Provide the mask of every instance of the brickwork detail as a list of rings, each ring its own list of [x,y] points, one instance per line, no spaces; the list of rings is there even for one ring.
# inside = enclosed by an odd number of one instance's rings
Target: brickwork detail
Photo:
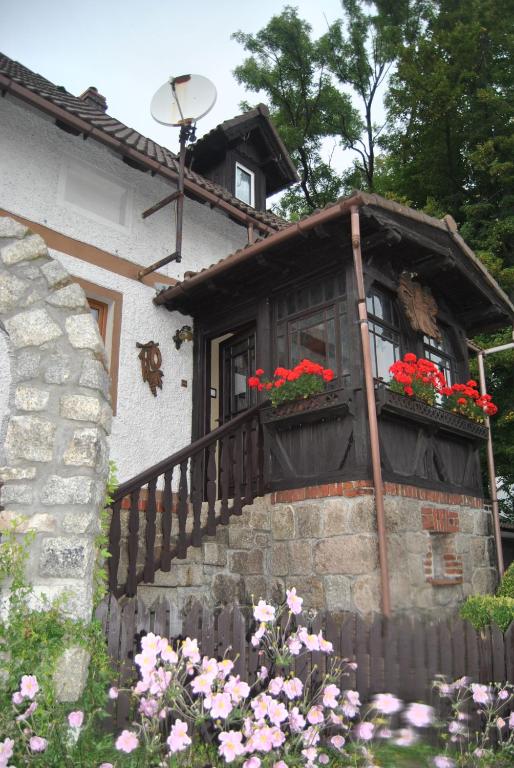
[[[458,510],[454,509],[430,507],[422,507],[421,511],[422,517],[422,525],[424,530],[440,533],[454,533],[459,531],[459,515]]]

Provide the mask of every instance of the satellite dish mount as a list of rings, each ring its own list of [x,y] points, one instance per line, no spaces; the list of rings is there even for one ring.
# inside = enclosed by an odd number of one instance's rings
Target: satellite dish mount
[[[184,75],[177,77],[172,77],[155,93],[151,103],[151,114],[157,122],[180,128],[179,141],[180,148],[179,153],[178,184],[177,190],[142,213],[143,220],[168,204],[176,201],[176,239],[174,252],[146,268],[138,272],[138,280],[172,261],[181,262],[182,243],[186,145],[195,141],[196,135],[196,122],[213,108],[217,96],[216,89],[213,83],[205,77],[197,75]]]

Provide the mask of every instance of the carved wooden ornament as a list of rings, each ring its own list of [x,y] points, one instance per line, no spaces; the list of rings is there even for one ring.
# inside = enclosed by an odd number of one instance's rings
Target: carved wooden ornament
[[[411,326],[416,331],[424,334],[441,342],[442,337],[436,321],[438,310],[436,302],[429,288],[421,285],[417,282],[413,280],[407,275],[403,274],[400,278],[398,292],[398,296]]]
[[[148,383],[153,396],[157,396],[157,387],[162,388],[162,379],[164,375],[160,367],[162,363],[162,356],[159,348],[159,344],[152,341],[145,344],[136,343],[136,347],[141,349],[138,356],[141,361],[141,365],[143,381]]]

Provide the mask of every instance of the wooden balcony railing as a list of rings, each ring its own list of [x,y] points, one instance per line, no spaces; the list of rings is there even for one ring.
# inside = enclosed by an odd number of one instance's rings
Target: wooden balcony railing
[[[255,497],[263,495],[263,461],[262,436],[259,418],[259,406],[255,406],[154,466],[119,486],[113,497],[109,541],[109,591],[118,597],[135,595],[139,583],[154,583],[156,570],[170,571],[173,558],[186,559],[189,546],[199,547],[204,536],[214,536],[218,525],[227,525],[231,515],[240,515],[244,506],[252,503]],[[126,536],[122,530],[122,511],[127,509],[128,521]],[[120,585],[119,572],[123,554],[123,570],[127,574]]]

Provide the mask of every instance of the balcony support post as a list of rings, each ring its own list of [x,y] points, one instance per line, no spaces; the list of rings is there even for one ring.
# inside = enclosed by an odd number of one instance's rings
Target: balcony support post
[[[374,490],[377,525],[379,562],[381,582],[381,598],[383,614],[388,618],[391,613],[389,574],[388,570],[387,549],[387,540],[384,503],[384,488],[382,475],[376,401],[371,359],[371,350],[362,261],[360,232],[359,211],[356,205],[351,206],[351,229],[353,258],[357,289],[359,322],[362,346],[363,363],[369,427]]]

